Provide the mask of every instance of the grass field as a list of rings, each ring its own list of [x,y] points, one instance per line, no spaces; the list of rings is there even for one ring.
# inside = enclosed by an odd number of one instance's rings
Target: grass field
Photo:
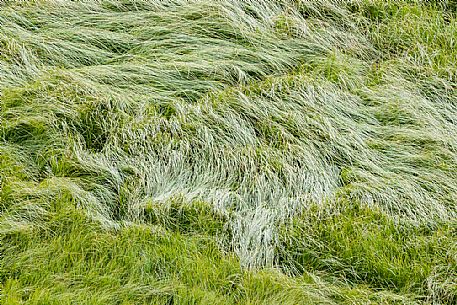
[[[404,0],[257,0],[78,0],[0,1],[0,304],[450,304],[457,304],[457,2],[453,0],[434,1]]]

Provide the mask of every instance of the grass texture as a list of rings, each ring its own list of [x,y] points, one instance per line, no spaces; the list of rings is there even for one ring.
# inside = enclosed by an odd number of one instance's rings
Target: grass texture
[[[0,1],[0,304],[457,304],[457,5],[456,1],[330,0],[256,0],[119,0]]]

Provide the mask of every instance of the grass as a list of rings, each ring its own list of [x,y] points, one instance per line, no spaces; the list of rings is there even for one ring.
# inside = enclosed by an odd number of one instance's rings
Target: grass
[[[0,304],[454,304],[457,299],[456,205],[457,183],[456,1],[330,0],[308,1],[175,0],[2,1],[0,7]]]
[[[455,224],[441,223],[431,226],[422,225],[414,226],[392,220],[381,212],[355,205],[339,213],[329,213],[318,216],[310,212],[294,220],[293,225],[285,227],[281,233],[281,241],[284,246],[280,256],[281,264],[295,273],[301,273],[307,270],[322,270],[336,276],[343,274],[345,279],[355,283],[366,283],[379,289],[388,289],[405,294],[417,291],[428,302],[455,302],[456,285],[455,281],[457,268],[455,259],[456,255],[455,239],[449,237],[456,235]]]

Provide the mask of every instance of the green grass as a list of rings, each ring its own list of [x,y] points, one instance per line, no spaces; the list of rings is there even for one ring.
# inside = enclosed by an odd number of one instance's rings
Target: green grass
[[[451,303],[455,301],[457,269],[455,235],[457,233],[455,224],[444,223],[431,226],[422,225],[416,226],[393,220],[382,213],[358,206],[354,206],[337,213],[328,213],[317,216],[314,209],[294,220],[292,225],[286,226],[281,234],[281,242],[285,245],[280,256],[281,265],[296,273],[301,273],[307,270],[318,270],[338,276],[344,275],[345,279],[355,283],[367,283],[372,287],[406,293],[420,292],[424,299]]]
[[[0,1],[0,304],[454,304],[457,300],[457,119],[457,14],[455,1],[295,0],[246,2],[240,0],[196,1],[112,0],[68,1]]]
[[[280,301],[290,305],[305,302],[321,304],[332,304],[338,301],[349,304],[362,300],[367,303],[388,303],[404,299],[397,295],[379,293],[366,287],[353,288],[334,281],[327,283],[311,274],[302,277],[290,278],[273,269],[256,272],[247,271],[242,269],[237,258],[232,254],[222,252],[215,237],[221,230],[212,231],[219,225],[211,219],[204,224],[205,228],[212,227],[209,231],[201,228],[202,221],[193,222],[194,217],[208,217],[201,209],[205,206],[200,203],[186,208],[176,215],[176,209],[164,214],[156,224],[128,226],[116,231],[107,231],[89,219],[79,210],[67,207],[54,213],[46,223],[46,229],[38,232],[25,230],[9,235],[4,242],[15,246],[4,250],[5,257],[2,261],[3,297],[4,304],[17,304],[25,301],[29,304],[71,304],[75,303],[94,304],[193,304],[197,303],[218,304],[276,304]],[[187,224],[184,231],[174,227],[174,221],[186,219]],[[168,219],[172,230],[158,224]]]

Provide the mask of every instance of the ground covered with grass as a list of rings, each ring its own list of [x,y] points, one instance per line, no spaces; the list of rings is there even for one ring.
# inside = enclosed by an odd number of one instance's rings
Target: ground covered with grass
[[[83,0],[0,1],[0,304],[457,304],[457,1],[306,0],[189,0]]]

